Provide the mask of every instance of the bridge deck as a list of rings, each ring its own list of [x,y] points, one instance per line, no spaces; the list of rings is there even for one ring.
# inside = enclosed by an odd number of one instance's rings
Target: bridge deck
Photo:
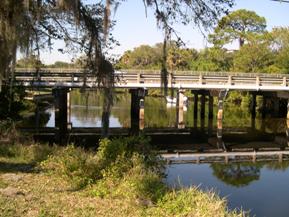
[[[215,89],[241,90],[248,91],[285,91],[289,90],[289,75],[283,75],[240,73],[214,72],[176,72],[168,76],[168,87],[176,89],[208,89],[208,90]],[[46,69],[39,72],[31,70],[18,69],[15,74],[14,85],[18,86],[37,87],[62,87],[77,88],[85,86],[88,87],[100,87],[95,76],[91,74],[84,74],[83,71],[75,69],[73,70],[56,70]],[[161,75],[155,71],[124,70],[116,72],[115,83],[115,87],[120,88],[161,88]]]

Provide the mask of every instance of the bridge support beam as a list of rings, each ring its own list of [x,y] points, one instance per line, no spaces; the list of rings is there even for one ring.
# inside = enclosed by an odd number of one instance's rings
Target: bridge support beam
[[[185,128],[184,117],[184,91],[185,90],[179,89],[177,93],[177,107],[176,105],[177,112],[177,128],[181,129]]]
[[[262,106],[262,119],[265,119],[266,117],[266,109],[267,101],[267,97],[263,95]]]
[[[209,112],[208,115],[208,132],[209,138],[212,134],[213,128],[213,100],[214,100],[213,96],[209,95],[208,111]]]
[[[286,132],[287,142],[287,146],[289,146],[289,98],[287,101],[287,112],[286,125],[287,125]]]
[[[250,105],[251,119],[251,128],[254,129],[255,129],[255,124],[256,120],[255,122],[256,116],[256,104],[257,106],[256,99],[256,93],[252,93],[251,101]]]
[[[68,140],[68,132],[70,128],[71,130],[70,115],[71,111],[69,110],[71,109],[70,102],[70,89],[68,88],[57,88],[53,89],[54,100],[55,112],[55,127],[57,130],[55,134],[55,141],[61,145],[63,145],[67,144]]]
[[[275,97],[273,100],[273,111],[274,117],[279,117],[279,106],[280,102],[279,104],[279,98]]]
[[[225,146],[223,140],[223,107],[224,101],[227,95],[228,90],[224,90],[220,91],[218,99],[218,105],[217,122],[217,143],[218,149],[220,146],[225,149]]]
[[[252,93],[251,102],[250,107],[252,120],[253,119],[257,118],[256,117],[256,93]]]
[[[147,93],[147,90],[142,88],[138,88],[136,89],[130,89],[131,97],[131,134],[136,135],[137,133],[138,135],[140,131],[144,129],[144,100]]]
[[[205,99],[206,101],[205,95],[203,92],[201,95],[201,111],[200,112],[201,120],[205,119]]]
[[[194,92],[194,128],[197,128],[198,112],[198,93]]]

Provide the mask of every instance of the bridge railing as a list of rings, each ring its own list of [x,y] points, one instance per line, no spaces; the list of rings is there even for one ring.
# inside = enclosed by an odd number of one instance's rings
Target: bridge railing
[[[238,85],[246,87],[250,86],[256,88],[265,86],[284,87],[288,87],[289,75],[282,74],[278,75],[273,74],[243,73],[219,72],[210,72],[181,71],[173,73],[169,73],[168,80],[168,86],[171,87],[185,86],[189,88],[198,87],[208,85],[213,85],[217,87],[234,86]],[[16,85],[33,86],[58,86],[56,85],[79,86],[87,84],[90,86],[98,86],[97,79],[94,74],[84,73],[83,69],[63,69],[59,72],[58,69],[42,69],[38,71],[34,69],[17,69],[14,80]],[[148,70],[124,70],[115,72],[115,83],[122,87],[143,86],[147,85],[149,87],[160,87],[161,77],[159,71],[155,70],[154,71]]]

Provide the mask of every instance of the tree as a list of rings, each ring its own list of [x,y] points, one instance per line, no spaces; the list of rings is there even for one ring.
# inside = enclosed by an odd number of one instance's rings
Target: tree
[[[271,48],[272,48],[275,55],[275,62],[274,66],[273,66],[276,72],[281,73],[289,73],[289,28],[287,27],[281,27],[279,28],[274,28],[270,34],[272,42]]]
[[[271,49],[270,48],[270,41],[268,41],[267,36],[268,35],[261,35],[263,36],[255,37],[251,37],[249,42],[242,47],[241,47],[239,51],[236,52],[234,59],[234,71],[249,72],[253,72],[257,73],[264,72],[262,73],[267,72],[271,65],[273,65],[274,61],[274,56]]]
[[[266,22],[265,18],[258,15],[253,11],[249,11],[244,9],[239,10],[235,11],[224,17],[219,21],[217,26],[214,31],[214,33],[209,36],[210,40],[214,45],[218,46],[222,46],[225,44],[230,43],[235,40],[239,40],[240,47],[242,47],[247,40],[250,35],[264,33],[266,28]]]
[[[25,57],[23,58],[18,60],[16,63],[16,67],[23,68],[40,68],[44,66],[42,62],[38,58],[36,55],[31,55],[27,57]]]
[[[236,187],[240,187],[249,185],[250,183],[259,179],[260,175],[260,169],[262,168],[262,164],[257,164],[255,165],[251,163],[233,163],[229,164],[211,164],[211,167],[213,171],[214,176],[225,183]]]
[[[211,48],[208,48],[201,50],[196,60],[191,62],[191,68],[192,70],[201,71],[229,71],[231,68],[233,60],[233,55],[235,55],[231,52],[228,52],[226,49],[215,47]]]

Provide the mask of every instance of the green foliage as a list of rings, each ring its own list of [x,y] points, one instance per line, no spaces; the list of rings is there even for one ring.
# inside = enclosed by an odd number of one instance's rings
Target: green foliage
[[[32,104],[27,103],[24,99],[26,95],[24,88],[16,87],[12,88],[12,92],[9,87],[4,87],[0,93],[0,120],[10,118],[14,120],[20,119],[21,117],[20,113],[26,110],[31,109],[32,105]]]
[[[215,29],[214,34],[210,35],[211,41],[217,46],[222,46],[233,41],[237,39],[239,40],[240,47],[242,47],[245,41],[247,41],[249,36],[253,34],[257,34],[264,33],[266,26],[266,22],[265,18],[258,15],[253,11],[249,11],[244,9],[240,9],[231,13],[224,17],[218,22],[218,26]]]
[[[19,144],[0,144],[0,158],[10,158],[8,159],[15,161],[13,162],[23,163],[36,164],[41,162],[45,160],[52,154],[56,151],[57,147],[53,146],[35,144],[33,145],[24,145],[17,143]]]
[[[40,68],[44,66],[44,65],[39,58],[35,55],[31,55],[27,57],[25,57],[23,58],[18,60],[16,64],[16,67],[23,68]]]
[[[203,50],[201,50],[196,60],[191,62],[191,68],[192,70],[201,71],[230,71],[231,65],[232,67],[233,54],[228,52],[227,51],[227,50],[220,48],[214,47],[212,48],[207,48]]]
[[[100,141],[98,150],[96,154],[91,151],[86,151],[78,147],[71,146],[61,149],[52,156],[46,161],[41,164],[42,168],[54,172],[71,181],[72,185],[78,188],[81,188],[89,184],[94,183],[104,177],[110,177],[119,178],[133,166],[133,156],[136,155],[144,159],[143,163],[149,168],[158,172],[161,169],[158,163],[156,154],[153,153],[149,147],[148,141],[141,137],[129,137],[127,138],[123,138],[111,140],[105,139]]]
[[[93,182],[101,177],[100,168],[98,163],[98,159],[94,156],[92,152],[85,151],[81,148],[76,147],[72,146],[68,146],[64,148],[57,151],[46,160],[41,163],[41,168],[54,173],[70,181],[73,186],[77,188],[81,188]]]
[[[273,59],[274,57],[272,52],[270,49],[270,45],[266,39],[267,38],[263,39],[265,37],[259,38],[261,37],[251,37],[251,38],[248,44],[246,44],[240,48],[240,50],[236,52],[234,60],[234,71],[262,73],[266,72],[268,67],[273,64]]]

